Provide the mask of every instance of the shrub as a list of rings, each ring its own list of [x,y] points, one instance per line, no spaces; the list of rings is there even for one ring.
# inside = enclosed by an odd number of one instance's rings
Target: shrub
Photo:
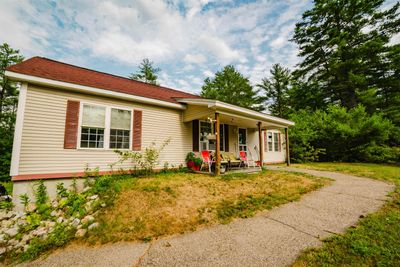
[[[46,204],[48,200],[47,189],[42,180],[40,180],[37,182],[37,186],[35,192],[35,197],[37,206],[41,205]]]
[[[22,204],[23,204],[25,208],[29,203],[30,201],[30,199],[26,193],[24,194],[23,194],[19,196],[21,203]]]
[[[375,145],[369,145],[360,149],[360,160],[363,160],[368,162],[383,163],[399,163],[400,161],[400,148],[398,147],[379,146]]]
[[[137,151],[126,151],[114,150],[119,156],[119,160],[116,162],[109,165],[112,169],[115,165],[120,164],[128,160],[130,160],[133,166],[134,171],[140,170],[146,172],[144,173],[149,173],[153,171],[158,162],[159,157],[161,152],[169,143],[171,139],[169,138],[165,140],[159,148],[154,147],[157,145],[153,142],[150,146],[145,148],[144,151],[139,152]]]
[[[68,192],[66,188],[65,188],[63,183],[59,183],[56,185],[57,193],[57,198],[63,198],[68,196]]]
[[[332,105],[325,111],[318,110],[314,112],[302,110],[290,115],[290,119],[297,124],[291,128],[290,140],[291,144],[291,157],[294,162],[319,161],[371,161],[386,162],[396,157],[390,149],[384,148],[389,141],[391,133],[396,127],[388,120],[378,114],[370,115],[366,112],[364,106],[358,106],[349,110],[345,108]]]

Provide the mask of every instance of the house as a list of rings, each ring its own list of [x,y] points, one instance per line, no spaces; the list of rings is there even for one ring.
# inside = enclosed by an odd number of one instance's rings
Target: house
[[[160,169],[166,161],[171,165],[185,164],[185,156],[189,151],[212,150],[229,151],[237,154],[242,150],[247,151],[265,164],[285,162],[288,158],[287,128],[295,123],[290,121],[215,100],[204,99],[199,96],[171,89],[67,64],[40,57],[34,57],[8,68],[5,73],[7,77],[21,83],[10,174],[14,183],[14,199],[25,193],[32,194],[32,181],[40,179],[45,181],[51,197],[55,195],[55,185],[60,182],[71,184],[71,177],[82,176],[86,165],[91,168],[99,167],[100,172],[110,172],[109,164],[118,160],[115,149],[129,149],[138,151],[154,142],[161,144],[165,139],[172,138],[160,157]],[[208,118],[215,119],[220,130],[215,141],[203,137],[212,130]],[[117,168],[130,168],[129,163],[125,163]],[[286,135],[280,131],[285,129]]]

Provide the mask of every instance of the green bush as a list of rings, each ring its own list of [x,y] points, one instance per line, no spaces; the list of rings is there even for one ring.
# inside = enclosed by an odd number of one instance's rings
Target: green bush
[[[400,148],[398,147],[379,146],[375,145],[370,145],[360,149],[360,154],[361,158],[368,162],[383,163],[399,163],[400,161]]]
[[[356,161],[371,162],[388,162],[398,160],[397,150],[387,146],[392,139],[391,134],[395,131],[396,127],[388,120],[378,114],[370,115],[366,112],[364,106],[358,106],[350,110],[345,108],[332,105],[325,111],[318,110],[314,112],[306,110],[300,110],[289,117],[297,124],[291,128],[290,140],[291,144],[291,157],[294,162],[321,161],[341,161],[352,162]]]
[[[142,172],[145,174],[152,173],[158,162],[160,154],[164,149],[170,142],[172,138],[167,138],[161,145],[158,149],[154,141],[149,147],[147,147],[142,151],[123,151],[115,150],[114,152],[119,155],[119,161],[115,162],[108,165],[112,168],[118,164],[124,163],[125,161],[130,160],[133,168],[133,171],[137,172],[138,171]]]

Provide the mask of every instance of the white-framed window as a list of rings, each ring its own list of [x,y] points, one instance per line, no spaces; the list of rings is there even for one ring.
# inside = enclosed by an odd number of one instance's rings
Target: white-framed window
[[[247,153],[247,129],[245,128],[238,128],[238,141],[239,151],[246,151]]]
[[[199,121],[199,137],[200,149],[201,151],[206,150],[215,151],[216,149],[216,139],[211,139],[207,138],[208,134],[212,134],[212,128],[213,130],[211,123],[207,121]],[[221,151],[225,151],[225,139],[224,124],[220,124],[220,149]]]
[[[132,112],[130,109],[117,107],[104,106],[96,104],[86,103],[82,103],[80,117],[79,148],[102,149],[130,149],[131,145],[132,121]]]
[[[281,151],[280,140],[280,134],[276,132],[272,133],[274,134],[274,151],[279,152]]]
[[[267,138],[266,142],[268,151],[282,152],[281,151],[281,146],[280,142],[281,142],[280,132],[275,132],[267,131],[266,138]]]
[[[111,108],[111,114],[110,133],[110,137],[109,148],[116,149],[130,149],[130,143],[131,137],[130,139],[131,119],[131,110],[125,110],[121,109]]]
[[[268,151],[273,151],[273,136],[272,132],[267,132],[267,137],[268,147]]]
[[[105,128],[106,108],[101,106],[91,105],[87,104],[83,104],[82,109],[81,132],[80,143],[80,147],[85,148],[104,148],[104,134]]]

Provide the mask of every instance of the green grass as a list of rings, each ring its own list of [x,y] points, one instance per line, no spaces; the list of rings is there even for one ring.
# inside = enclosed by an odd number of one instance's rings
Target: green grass
[[[304,168],[320,170],[334,171],[368,177],[375,179],[389,181],[395,183],[396,187],[395,191],[391,194],[392,200],[387,203],[378,212],[371,214],[360,220],[357,227],[348,229],[344,235],[336,235],[325,240],[321,248],[307,250],[301,254],[294,264],[294,266],[400,266],[400,167],[389,165],[354,163],[313,163],[311,164],[294,164],[294,166]]]

